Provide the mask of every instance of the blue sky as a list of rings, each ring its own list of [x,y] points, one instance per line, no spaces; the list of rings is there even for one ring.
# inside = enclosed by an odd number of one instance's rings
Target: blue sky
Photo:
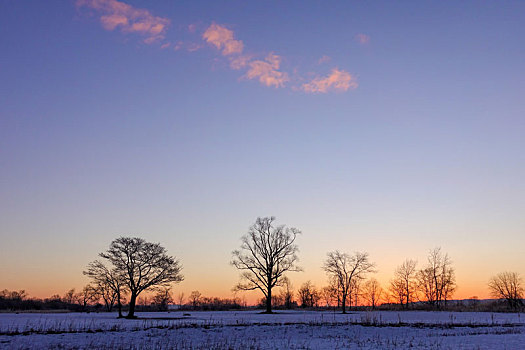
[[[184,262],[186,279],[179,288],[228,296],[238,274],[229,264],[230,254],[257,216],[277,215],[278,221],[303,230],[299,243],[304,273],[291,276],[297,285],[309,278],[319,285],[326,283],[320,267],[328,250],[367,251],[378,264],[378,278],[386,285],[395,267],[409,256],[423,262],[429,249],[440,245],[456,263],[460,296],[485,295],[488,277],[506,269],[524,273],[523,248],[525,241],[525,116],[524,2],[331,2],[311,1],[219,2],[125,1],[127,11],[117,13],[107,9],[119,1],[52,2],[0,1],[0,234],[1,288],[22,289],[43,296],[83,284],[82,269],[118,235],[136,234],[163,244]],[[154,24],[168,23],[162,30],[132,26],[136,12]],[[246,59],[241,69],[231,68],[236,57]],[[111,27],[123,12],[128,24]]]

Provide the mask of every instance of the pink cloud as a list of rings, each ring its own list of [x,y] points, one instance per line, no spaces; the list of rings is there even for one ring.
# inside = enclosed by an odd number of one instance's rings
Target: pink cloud
[[[242,53],[243,49],[243,42],[239,40],[234,39],[234,34],[232,30],[230,30],[223,26],[213,23],[205,31],[202,36],[203,39],[210,44],[214,45],[217,49],[221,50],[222,54],[225,56]]]
[[[264,59],[254,59],[251,55],[243,54],[244,46],[242,41],[235,39],[234,32],[224,26],[214,23],[212,23],[205,31],[202,36],[203,40],[220,50],[222,55],[227,57],[230,63],[230,68],[237,70],[246,69],[246,73],[241,77],[244,79],[257,80],[265,86],[278,88],[283,87],[290,81],[289,74],[280,70],[281,62],[281,57],[273,53],[269,53]],[[354,77],[344,70],[334,69],[327,77],[318,77],[301,86],[302,90],[309,93],[325,93],[331,91],[346,91],[350,89],[355,89],[358,85]],[[331,58],[325,55],[318,60],[318,64],[329,62]]]
[[[175,52],[176,51],[180,50],[183,46],[184,43],[182,41],[178,41],[174,46],[173,48]]]
[[[325,93],[331,91],[346,91],[350,89],[354,89],[358,87],[358,84],[354,77],[349,73],[345,71],[334,68],[330,74],[324,78],[319,77],[314,79],[308,83],[302,85],[302,90],[308,93]]]
[[[265,59],[264,61],[260,60],[255,60],[247,63],[249,69],[244,76],[244,78],[251,79],[258,79],[260,83],[267,86],[280,87],[284,87],[284,85],[289,79],[288,74],[284,72],[279,71],[281,59],[279,56],[272,53],[270,53]]]
[[[230,58],[230,67],[235,70],[239,70],[247,66],[251,59],[251,57],[247,55],[241,55],[239,56]]]
[[[220,24],[212,23],[201,36],[206,42],[214,46],[220,51],[223,56],[227,56],[230,62],[230,68],[237,70],[248,68],[243,78],[252,80],[257,79],[262,84],[266,86],[281,87],[289,80],[288,74],[279,70],[281,59],[279,56],[272,53],[268,54],[264,60],[253,60],[251,56],[243,54],[244,45],[242,41],[235,39],[233,31]]]
[[[118,28],[124,33],[136,33],[145,37],[144,42],[148,44],[164,39],[167,28],[170,23],[169,19],[152,15],[148,10],[136,8],[123,2],[115,0],[77,0],[76,7],[87,7],[101,13],[100,20],[104,29],[112,31]]]
[[[190,33],[194,33],[196,31],[197,25],[195,24],[192,24],[188,25],[188,30]]]
[[[196,43],[189,43],[187,46],[187,51],[190,52],[194,52],[202,48],[202,46],[200,44]]]
[[[262,85],[278,88],[284,87],[292,80],[296,82],[305,80],[297,73],[297,67],[293,71],[291,79],[288,73],[281,69],[281,57],[271,52],[261,59],[250,53],[244,53],[244,45],[243,41],[236,39],[233,31],[222,25],[212,23],[202,34],[202,41],[196,42],[192,40],[172,42],[164,41],[170,20],[164,17],[154,16],[149,10],[136,8],[124,2],[116,0],[75,0],[78,8],[84,7],[92,10],[97,14],[104,29],[109,31],[118,30],[124,33],[132,33],[142,35],[144,43],[149,44],[159,42],[160,50],[169,48],[175,51],[183,49],[191,53],[204,47],[204,42],[216,48],[227,60],[231,69],[244,71],[241,79],[258,80]],[[300,89],[308,93],[325,93],[331,91],[344,91],[357,88],[358,85],[354,77],[345,71],[334,68],[327,77],[318,77],[293,89]],[[362,43],[367,43],[370,39],[367,35],[359,34],[355,38]],[[193,33],[199,30],[197,24],[191,24],[186,27],[188,32]],[[325,55],[318,60],[318,64],[329,62],[331,58]]]
[[[332,59],[329,56],[325,55],[324,55],[318,60],[318,64],[322,64],[330,61]]]
[[[370,36],[369,36],[365,34],[360,33],[356,35],[355,38],[359,44],[365,45],[369,43],[370,41]]]

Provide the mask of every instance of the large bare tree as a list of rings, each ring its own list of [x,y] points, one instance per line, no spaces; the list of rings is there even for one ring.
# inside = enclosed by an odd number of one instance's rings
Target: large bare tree
[[[258,217],[255,223],[241,239],[241,249],[232,252],[232,260],[231,264],[241,271],[241,282],[235,286],[234,290],[259,290],[263,293],[266,300],[266,313],[272,313],[272,289],[277,286],[281,286],[286,272],[297,271],[301,271],[301,268],[296,265],[298,248],[295,241],[300,231],[295,228],[288,228],[283,225],[277,226],[274,225],[275,217]]]
[[[111,242],[109,249],[105,252],[98,254],[113,265],[113,269],[107,269],[107,271],[114,274],[116,280],[121,281],[130,294],[128,318],[135,318],[134,313],[138,295],[145,290],[166,287],[173,283],[179,282],[183,280],[182,267],[179,260],[167,254],[166,249],[158,243],[150,243],[141,238],[133,237],[120,237]],[[90,268],[86,273],[89,275]]]
[[[368,253],[357,252],[352,255],[336,251],[327,253],[327,259],[324,264],[323,268],[326,272],[333,283],[336,285],[343,313],[346,313],[346,303],[350,295],[352,289],[356,284],[357,280],[361,280],[364,279],[366,274],[374,271],[375,264],[369,261]]]
[[[390,282],[390,291],[397,302],[407,310],[411,303],[415,301],[417,290],[417,283],[416,276],[417,272],[416,268],[417,262],[411,259],[407,259],[399,266],[395,269],[394,278]]]
[[[515,309],[518,310],[524,306],[523,301],[524,288],[522,284],[522,280],[519,274],[515,272],[502,272],[491,278],[488,285],[491,292],[493,296],[499,299],[505,299],[511,309]]]
[[[427,303],[439,309],[443,306],[452,295],[456,289],[455,272],[448,254],[442,252],[440,248],[435,248],[429,252],[427,260],[427,265],[422,269],[418,271],[417,276],[419,288],[422,293],[423,293],[424,299]]]

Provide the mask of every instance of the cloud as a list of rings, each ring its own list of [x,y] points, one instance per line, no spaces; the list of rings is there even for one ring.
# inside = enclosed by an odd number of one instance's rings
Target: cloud
[[[190,52],[194,52],[202,48],[202,45],[197,43],[191,43],[187,44],[187,51]]]
[[[318,60],[318,64],[322,64],[330,61],[332,59],[329,56],[325,55],[324,55]]]
[[[281,60],[280,56],[271,53],[266,56],[264,60],[252,60],[251,56],[242,54],[244,47],[243,41],[234,39],[234,32],[224,26],[214,23],[212,23],[203,34],[202,38],[207,42],[220,50],[223,56],[227,56],[230,62],[230,68],[237,70],[248,68],[243,78],[251,80],[256,79],[262,84],[266,86],[281,87],[289,80],[288,74],[279,70]]]
[[[126,3],[115,0],[77,0],[76,7],[87,7],[101,13],[100,21],[104,29],[112,31],[118,28],[124,33],[136,33],[145,37],[144,42],[150,44],[164,39],[167,28],[170,23],[169,19],[152,15],[148,10],[136,8]]]
[[[358,84],[354,77],[349,73],[345,71],[334,68],[328,76],[324,78],[319,77],[314,79],[308,83],[302,85],[302,90],[308,93],[326,93],[330,91],[346,91],[350,89],[354,89],[358,87]]]
[[[290,81],[289,74],[280,70],[281,61],[281,57],[271,52],[263,59],[254,59],[251,55],[243,54],[244,46],[243,41],[235,39],[234,32],[222,25],[212,23],[205,31],[202,35],[203,40],[219,49],[222,55],[227,57],[230,63],[230,68],[237,70],[246,69],[246,73],[241,77],[244,79],[257,80],[265,86],[278,88],[284,87],[286,83]],[[302,85],[301,89],[308,93],[325,93],[331,91],[346,91],[350,89],[355,89],[358,85],[354,77],[345,71],[334,68],[330,74],[326,77],[318,77],[307,83]],[[325,55],[318,60],[318,64],[329,62],[331,58]]]
[[[246,55],[241,55],[239,56],[230,58],[230,67],[235,70],[239,70],[247,66],[251,59],[251,57]]]
[[[359,44],[365,45],[369,43],[370,41],[370,36],[369,36],[365,34],[360,33],[356,35],[355,38]]]
[[[184,43],[182,42],[184,41],[178,41],[174,46],[174,48],[173,46],[174,51],[178,51],[179,50],[182,48]]]
[[[223,55],[226,56],[234,54],[241,54],[243,50],[243,42],[239,40],[235,40],[233,31],[215,23],[212,23],[206,30],[201,37],[207,42],[213,45],[222,52]]]
[[[187,26],[189,32],[192,33],[194,33],[196,31],[197,25],[195,24],[190,24],[189,26],[188,24],[188,28]]]
[[[249,69],[243,77],[247,79],[258,79],[263,85],[277,87],[284,87],[284,85],[289,79],[288,74],[284,72],[279,71],[281,59],[280,56],[270,53],[265,59],[264,61],[260,60],[255,60],[247,63]]]
[[[189,36],[188,40],[172,42],[165,40],[167,29],[171,22],[168,18],[155,16],[148,10],[134,7],[124,2],[116,0],[76,0],[76,7],[81,8],[87,8],[96,13],[104,29],[111,31],[118,30],[124,33],[132,33],[142,35],[144,43],[148,44],[158,42],[160,49],[168,49],[175,51],[183,50],[189,52],[194,52],[204,47],[205,43],[214,47],[226,58],[231,69],[244,72],[240,79],[255,80],[268,87],[281,88],[292,80],[297,84],[292,89],[299,89],[307,93],[325,93],[331,91],[344,91],[357,88],[358,85],[354,77],[345,71],[334,68],[328,76],[324,77],[318,76],[309,82],[300,85],[299,81],[305,81],[297,71],[297,67],[293,68],[292,79],[287,72],[281,69],[282,57],[272,52],[266,54],[256,55],[252,53],[245,53],[243,41],[236,39],[233,31],[225,26],[215,23],[211,23],[202,34],[198,43]],[[194,23],[180,28],[195,36],[199,26]],[[358,34],[355,39],[364,44],[368,43],[370,39],[366,34]],[[316,63],[321,64],[331,61],[330,56],[324,55]],[[214,61],[221,61],[216,57]]]

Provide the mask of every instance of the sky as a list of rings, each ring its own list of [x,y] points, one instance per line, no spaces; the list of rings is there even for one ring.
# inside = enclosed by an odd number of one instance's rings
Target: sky
[[[185,280],[174,287],[174,294],[199,290],[203,295],[230,297],[239,273],[230,265],[231,253],[257,217],[276,216],[277,222],[303,231],[297,241],[302,272],[289,274],[295,288],[309,279],[319,287],[328,284],[322,266],[328,251],[368,252],[378,268],[374,276],[386,287],[396,267],[409,257],[424,265],[428,251],[438,246],[452,258],[457,276],[457,298],[490,297],[486,282],[496,273],[513,270],[525,276],[525,58],[525,3],[521,1],[208,1],[83,0],[75,1],[0,1],[0,289],[25,289],[31,296],[44,297],[88,283],[81,271],[118,236],[137,236],[160,243],[183,263]],[[248,293],[250,301],[260,296]]]

